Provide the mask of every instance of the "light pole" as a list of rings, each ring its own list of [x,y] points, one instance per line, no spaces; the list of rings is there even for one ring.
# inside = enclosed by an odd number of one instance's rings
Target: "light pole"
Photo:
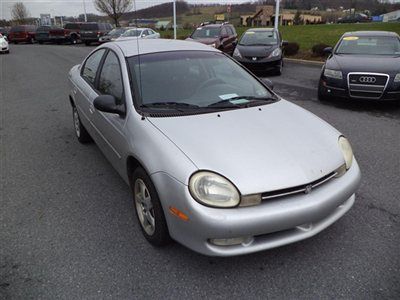
[[[174,35],[174,39],[178,38],[177,37],[176,19],[176,0],[174,0],[173,3],[173,19]]]
[[[279,22],[279,12],[280,0],[276,0],[276,4],[275,19],[274,26],[275,30],[278,30]]]
[[[84,19],[86,23],[87,21],[87,16],[86,9],[85,0],[83,0],[84,15]]]

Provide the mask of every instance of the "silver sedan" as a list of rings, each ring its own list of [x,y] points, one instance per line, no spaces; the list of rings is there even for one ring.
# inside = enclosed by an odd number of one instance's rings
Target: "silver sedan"
[[[339,219],[352,207],[360,180],[360,171],[349,142],[341,133],[311,113],[279,97],[263,82],[220,51],[199,43],[158,39],[135,41],[129,40],[107,43],[97,48],[79,65],[73,67],[69,73],[70,89],[69,99],[72,107],[75,132],[79,141],[85,143],[94,140],[113,166],[132,189],[134,206],[144,237],[154,245],[164,245],[172,239],[199,253],[214,256],[228,256],[245,254],[281,246],[308,238],[318,233]]]

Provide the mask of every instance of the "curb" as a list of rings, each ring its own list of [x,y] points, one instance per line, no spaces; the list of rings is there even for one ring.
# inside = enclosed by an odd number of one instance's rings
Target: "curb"
[[[286,62],[289,62],[294,63],[307,65],[322,66],[326,62],[316,61],[304,60],[300,59],[284,58],[285,63]]]

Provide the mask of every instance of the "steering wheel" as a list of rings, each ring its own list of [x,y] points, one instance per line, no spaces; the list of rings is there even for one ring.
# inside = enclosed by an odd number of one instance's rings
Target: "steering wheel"
[[[220,83],[224,84],[226,82],[222,80],[223,79],[212,77],[214,78],[211,78],[202,83],[197,89],[197,91],[202,89],[207,86],[216,85]]]

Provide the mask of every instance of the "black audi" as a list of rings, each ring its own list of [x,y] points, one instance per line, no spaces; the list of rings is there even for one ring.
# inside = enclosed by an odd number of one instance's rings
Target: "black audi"
[[[238,44],[233,52],[233,56],[236,60],[249,69],[254,72],[273,71],[275,74],[280,75],[282,71],[283,63],[283,55],[282,46],[288,42],[282,40],[280,32],[272,28],[254,28],[246,31],[240,39]]]
[[[334,98],[361,99],[385,101],[393,101],[400,100],[400,39],[399,35],[393,32],[375,31],[359,31],[353,32],[345,33],[334,48],[326,48],[324,51],[330,54],[324,66],[323,66],[318,89],[318,98],[321,100],[328,100]]]

